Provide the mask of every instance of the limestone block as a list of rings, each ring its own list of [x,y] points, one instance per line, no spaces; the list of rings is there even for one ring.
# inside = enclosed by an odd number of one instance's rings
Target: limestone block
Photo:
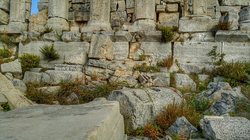
[[[112,60],[113,58],[113,44],[108,35],[101,35],[93,34],[92,36],[90,49],[88,57],[90,58],[107,59]]]
[[[114,73],[114,71],[107,69],[100,68],[88,66],[86,66],[85,69],[85,74],[89,76],[97,76],[99,80],[100,79],[107,79],[111,77]]]
[[[69,31],[69,24],[65,19],[59,18],[51,18],[47,20],[47,22],[46,26],[50,27],[59,28],[64,31]]]
[[[132,71],[132,67],[126,64],[124,64],[124,61],[115,61],[117,60],[111,61],[107,61],[100,59],[102,60],[89,59],[88,63],[87,64],[88,66],[97,67],[98,67],[111,70],[113,71],[117,71],[115,70],[120,69],[124,71]]]
[[[11,0],[10,3],[10,22],[25,22],[25,15],[26,9],[25,0]]]
[[[24,75],[23,82],[26,84],[31,83],[36,84],[40,84],[42,79],[42,73],[33,72],[27,71],[26,71]]]
[[[90,1],[90,21],[97,20],[99,20],[109,22],[110,16],[110,0],[93,0],[95,1]]]
[[[133,72],[131,71],[122,71],[121,69],[117,69],[114,74],[114,76],[121,77],[125,77],[134,75],[133,74]]]
[[[9,81],[1,72],[0,75],[0,92],[7,92],[11,90],[15,90],[14,86],[13,85],[11,82],[12,81]]]
[[[25,84],[22,80],[13,78],[11,79],[10,80],[15,88],[19,90],[23,93],[25,93],[27,90],[27,88]]]
[[[205,69],[211,72],[213,69],[214,71],[214,66],[210,64],[200,63],[195,62],[197,63],[189,63],[188,61],[183,63],[178,63],[180,69],[184,71],[186,74],[190,74],[195,73],[197,74],[202,73],[202,69],[205,68],[207,68]]]
[[[176,59],[181,63],[187,63],[189,60],[189,63],[210,63],[212,62],[211,58],[206,55],[208,53],[213,49],[213,46],[217,46],[217,48],[216,52],[218,53],[222,52],[221,51],[220,43],[218,41],[217,43],[213,42],[186,42],[182,43],[178,42],[175,42],[174,47],[174,59]]]
[[[111,12],[111,22],[110,20],[111,24],[111,27],[121,27],[124,23],[125,22],[127,21],[127,15],[126,11],[122,11],[124,12]]]
[[[4,95],[1,93],[0,94],[0,107],[3,103],[4,104],[8,102]]]
[[[74,16],[75,14],[75,21],[79,22],[84,21],[89,21],[90,19],[89,15],[90,17],[90,13],[89,12],[85,12],[78,10],[79,11],[75,11]]]
[[[240,30],[247,31],[245,30],[250,31],[250,23],[240,23],[239,27],[240,25]]]
[[[129,27],[128,31],[131,32],[147,31],[155,31],[155,28],[156,24],[155,26],[155,21],[150,19],[145,19],[147,20],[139,20],[134,22],[132,26],[129,26]]]
[[[207,15],[207,1],[209,0],[193,0],[193,8],[192,6],[193,10],[193,14],[196,15]]]
[[[240,10],[239,17],[239,22],[243,22],[244,23],[248,22],[249,24],[250,20],[250,6],[249,6],[247,7],[246,7]]]
[[[8,33],[19,34],[23,33],[23,32],[28,30],[28,25],[27,23],[17,22],[9,22],[9,24],[7,25],[1,25],[0,28],[0,33]]]
[[[29,31],[43,32],[44,30],[44,26],[46,25],[48,18],[48,10],[46,9],[44,10],[43,10],[39,12],[36,14],[31,15],[29,21]]]
[[[170,3],[180,3],[182,1],[180,0],[163,0],[163,2]]]
[[[83,70],[83,66],[81,65],[74,65],[60,64],[55,64],[55,70],[58,71],[75,71],[82,72]]]
[[[133,9],[127,9],[127,14],[133,14],[135,11],[134,7]]]
[[[116,32],[115,33],[115,42],[130,42],[132,38],[132,35],[127,31],[118,31]]]
[[[187,17],[182,17],[179,21],[179,32],[203,32],[210,31],[214,29],[218,22],[218,19],[211,19],[210,17],[206,16],[185,16]]]
[[[181,98],[177,93],[170,89],[166,88],[162,88],[156,87],[157,88],[137,89],[124,89],[111,92],[106,98],[111,101],[118,101],[120,104],[120,110],[121,114],[125,117],[129,117],[130,118],[129,123],[129,129],[135,129],[139,127],[143,127],[144,125],[148,124],[148,121],[153,121],[155,120],[157,115],[162,111],[163,107],[168,105],[169,104],[173,103],[174,99],[176,103],[177,103],[181,102]]]
[[[184,41],[195,42],[214,42],[215,40],[215,36],[214,38],[213,32],[202,32],[198,33],[182,33],[180,34],[180,38],[183,38]]]
[[[22,72],[21,64],[18,59],[12,62],[6,63],[5,63],[1,65],[1,72],[5,72],[14,73],[21,74]]]
[[[167,4],[166,7],[166,11],[169,12],[178,12],[178,4]]]
[[[15,139],[26,140],[31,140],[37,137],[45,137],[48,139],[81,139],[90,140],[94,139],[113,140],[123,140],[124,136],[124,124],[123,117],[119,111],[119,106],[118,102],[105,101],[107,100],[100,98],[92,102],[86,104],[74,106],[61,106],[57,105],[53,106],[46,105],[42,106],[37,106],[27,107],[8,113],[1,114],[0,119],[0,130],[1,132],[0,139],[4,139],[7,137],[11,137]],[[10,126],[8,127],[4,127],[4,124]],[[51,126],[47,129],[43,129],[48,127],[49,124]],[[19,116],[18,118],[14,117],[15,115]],[[20,139],[20,134],[22,136]]]
[[[187,90],[196,91],[196,83],[192,80],[194,79],[192,79],[186,74],[181,74],[177,73],[175,76],[176,84],[176,88]]]
[[[63,41],[68,42],[80,42],[81,40],[80,41],[81,35],[81,33],[69,32],[63,32],[62,39]]]
[[[156,12],[165,12],[166,10],[166,5],[157,5],[156,8]]]
[[[249,6],[250,4],[250,0],[222,0],[221,5],[226,6]]]
[[[119,1],[115,0],[110,0],[110,11],[112,12],[116,12],[117,10],[117,2]]]
[[[246,31],[233,31],[219,30],[218,32],[217,30],[215,37],[215,41],[222,42],[245,42],[249,41],[250,37],[250,33]]]
[[[121,0],[123,1],[118,1],[118,7],[117,12],[121,12],[126,10],[126,7],[125,0]]]
[[[232,140],[245,139],[249,139],[250,137],[249,130],[250,132],[250,121],[247,119],[243,117],[232,117],[214,116],[204,116],[204,117],[199,123],[202,130],[203,134],[206,138],[213,139],[220,139],[224,140],[228,139]]]
[[[159,18],[158,23],[159,21],[160,25],[167,26],[171,27],[176,26],[178,27],[179,25],[179,13],[161,13],[159,14]]]
[[[159,72],[155,73],[150,73],[150,75],[153,80],[153,85],[161,87],[169,87],[170,83],[170,73],[162,72]]]
[[[19,90],[11,90],[7,92],[5,92],[3,93],[7,100],[11,110],[12,110],[28,106],[32,106],[33,105],[32,101],[31,101],[24,96]]]
[[[135,0],[135,14],[136,20],[143,19],[150,19],[154,20],[155,16],[155,0]]]
[[[135,3],[135,0],[126,0],[126,8],[129,9],[134,8],[135,4],[134,6]]]
[[[139,38],[138,36],[137,41],[142,42],[161,42],[162,40],[162,32],[160,31],[141,31],[143,32],[139,32],[138,34]]]
[[[123,83],[128,84],[129,87],[134,87],[138,86],[138,81],[132,76],[125,76],[121,77],[113,76],[109,79],[109,83],[115,83],[113,84],[118,83]]]
[[[50,42],[49,41],[53,42],[57,41],[61,41],[58,37],[56,33],[52,32],[48,33],[45,33],[42,37],[43,41],[44,41],[48,42],[46,41]],[[60,33],[59,35],[61,35]]]
[[[114,56],[113,55],[114,60],[123,60],[127,58],[128,58],[129,48],[129,43],[127,42],[114,42],[113,45],[114,45],[113,47],[114,51],[113,49],[113,54]]]
[[[1,0],[0,3],[0,9],[6,11],[4,12],[9,12],[10,10],[10,1],[8,0]]]
[[[37,6],[39,11],[41,11],[45,9],[48,9],[48,2],[40,2],[42,1],[38,2]]]
[[[47,73],[50,77],[51,84],[52,83],[56,85],[60,83],[62,81],[74,81],[78,78],[80,80],[82,80],[82,83],[85,84],[84,78],[84,74],[82,72],[74,71],[60,71],[52,70],[48,70],[44,72]]]
[[[7,25],[9,21],[9,17],[10,17],[6,12],[1,9],[0,10],[0,16],[1,14],[0,19],[0,25]]]
[[[207,3],[207,16],[209,16],[213,18],[217,17],[216,16],[216,11],[217,13],[216,8],[219,7],[219,3],[218,0],[208,0]]]
[[[223,48],[222,52],[227,55],[225,55],[224,60],[227,62],[233,62],[231,61],[236,62],[238,61],[245,62],[243,61],[250,62],[250,45],[249,43],[245,43],[233,42],[232,43],[224,42],[223,47]]]
[[[49,13],[48,11],[49,18],[62,18],[68,20],[68,0],[49,0],[48,4],[49,8],[48,6],[49,11],[48,9]]]

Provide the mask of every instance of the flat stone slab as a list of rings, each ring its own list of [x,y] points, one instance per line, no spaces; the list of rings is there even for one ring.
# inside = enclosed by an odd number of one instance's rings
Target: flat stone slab
[[[200,122],[200,125],[202,129],[203,133],[203,135],[211,140],[249,140],[250,138],[250,121],[247,119],[243,117],[229,117],[209,116],[204,116],[204,120],[203,118]]]
[[[7,140],[14,139],[23,140],[46,139],[50,140],[54,139],[75,140],[96,140],[100,139],[105,140],[123,140],[124,136],[124,128],[123,117],[120,113],[119,108],[119,102],[107,101],[104,98],[100,99],[100,98],[95,101],[82,105],[60,106],[48,106],[50,105],[38,106],[26,107],[5,113],[0,113],[0,140]]]
[[[223,45],[223,49],[222,49],[224,54],[226,54],[224,58],[224,61],[229,62],[229,63],[233,61],[234,62],[240,61],[242,62],[246,61],[244,62],[250,62],[250,43],[233,42],[232,43],[224,42]]]
[[[228,31],[218,30],[220,31],[216,32],[215,39],[215,41],[222,42],[234,41],[235,42],[246,42],[250,40],[250,32],[244,31]]]

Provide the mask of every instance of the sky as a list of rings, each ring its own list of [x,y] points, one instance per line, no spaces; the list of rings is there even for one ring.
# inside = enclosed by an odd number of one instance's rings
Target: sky
[[[33,13],[37,13],[38,12],[37,3],[41,0],[32,0],[31,14],[32,16]]]

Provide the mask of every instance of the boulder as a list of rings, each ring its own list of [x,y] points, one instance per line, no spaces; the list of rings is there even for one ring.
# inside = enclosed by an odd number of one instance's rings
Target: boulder
[[[5,63],[1,65],[1,72],[7,72],[12,73],[21,74],[22,72],[21,64],[18,59],[12,62],[6,63]]]
[[[204,116],[204,118],[200,120],[200,126],[205,137],[211,140],[218,140],[216,139],[225,140],[238,140],[240,139],[245,140],[250,139],[250,132],[249,134],[250,128],[250,122],[248,119],[241,117],[228,117],[210,116]]]
[[[1,72],[0,75],[0,92],[8,92],[10,90],[15,90],[15,89],[11,81],[9,81],[4,75],[3,76]]]
[[[197,132],[198,131],[193,125],[189,123],[187,119],[183,116],[181,117],[176,119],[176,120],[173,125],[172,125],[168,128],[167,133],[168,131],[170,135],[176,135],[174,134],[180,135],[181,132],[183,132],[183,135],[187,135],[189,138],[191,133],[192,134],[193,134]]]
[[[176,73],[175,77],[176,83],[176,88],[183,89],[183,90],[187,90],[196,91],[196,86],[197,86],[195,82],[186,74],[182,74]]]
[[[22,80],[13,78],[11,79],[10,80],[15,88],[19,90],[23,93],[25,93],[27,90],[27,88],[25,84]]]
[[[121,114],[125,117],[125,120],[127,120],[129,125],[129,129],[135,129],[139,127],[143,127],[145,125],[150,121],[154,122],[156,120],[156,116],[163,110],[163,107],[174,102],[178,103],[182,101],[182,97],[171,89],[155,87],[156,88],[136,89],[124,89],[111,92],[106,98],[111,101],[118,101],[120,104],[120,110]]]
[[[0,139],[5,139],[12,138],[22,140],[32,140],[37,137],[42,138],[46,137],[46,139],[81,139],[90,140],[94,139],[117,140],[123,140],[124,136],[124,126],[123,117],[119,111],[119,106],[118,102],[107,101],[104,99],[97,99],[94,101],[86,104],[80,105],[63,106],[57,105],[51,106],[47,105],[39,106],[26,107],[6,113],[0,114]]]

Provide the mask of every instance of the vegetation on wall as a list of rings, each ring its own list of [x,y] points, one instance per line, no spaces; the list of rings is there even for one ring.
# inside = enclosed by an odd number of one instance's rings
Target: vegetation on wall
[[[19,57],[23,73],[26,71],[28,71],[31,69],[29,68],[34,68],[39,66],[40,58],[39,56],[33,54],[29,54],[23,53],[21,57]]]
[[[231,21],[222,20],[224,21],[219,21],[217,25],[218,30],[231,30],[232,26],[231,28],[233,21],[229,22]]]
[[[60,56],[56,51],[54,48],[54,44],[50,45],[52,46],[45,45],[42,49],[40,46],[40,51],[46,59],[49,59],[49,61],[56,60],[60,58]]]
[[[163,26],[158,27],[160,26],[156,26],[156,30],[158,30],[162,31],[162,41],[168,43],[166,42],[170,42],[173,38],[174,34],[174,32],[173,32],[171,27]]]
[[[11,53],[11,52],[8,48],[4,47],[3,49],[0,49],[0,56],[5,57],[3,58],[7,58],[10,57]]]

